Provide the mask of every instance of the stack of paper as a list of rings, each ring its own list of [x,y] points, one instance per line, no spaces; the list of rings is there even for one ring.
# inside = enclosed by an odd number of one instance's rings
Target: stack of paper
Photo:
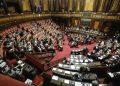
[[[52,79],[54,80],[58,80],[58,76],[53,76]]]

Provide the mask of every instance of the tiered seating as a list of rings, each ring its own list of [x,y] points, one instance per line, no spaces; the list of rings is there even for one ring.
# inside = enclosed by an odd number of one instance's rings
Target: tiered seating
[[[94,43],[96,39],[96,37],[94,36],[90,36],[89,34],[85,35],[87,34],[77,34],[73,33],[75,34],[71,33],[73,34],[69,33],[68,32],[68,37],[69,45],[72,47],[77,47],[78,45],[89,44]]]
[[[37,77],[37,69],[32,66],[28,64],[24,63],[24,64],[19,63],[18,64],[19,60],[24,61],[22,62],[27,61],[29,60],[25,58],[26,53],[37,54],[38,56],[38,52],[42,55],[43,52],[46,56],[49,52],[55,53],[55,51],[54,47],[56,42],[63,41],[62,33],[61,32],[58,28],[60,27],[54,23],[53,22],[52,20],[46,19],[47,20],[42,20],[29,22],[20,24],[14,27],[12,27],[4,31],[1,35],[3,43],[3,47],[0,49],[3,49],[3,55],[0,55],[6,57],[6,59],[5,57],[6,62],[4,61],[5,64],[2,64],[2,66],[7,64],[7,69],[5,66],[5,69],[1,70],[1,73],[8,75],[14,78],[22,81],[26,83],[26,84],[31,83],[31,84],[35,83],[37,85],[40,83],[38,82],[44,79],[39,77],[38,78],[34,78]],[[47,57],[48,58],[42,59],[45,62],[49,63],[48,59],[51,59]],[[41,58],[42,57],[38,58],[36,59],[41,59]],[[55,54],[52,54],[52,58],[53,56]],[[17,75],[17,73],[19,74],[21,75]],[[5,37],[2,36],[5,35]],[[37,48],[38,50],[35,49]]]
[[[58,67],[52,69],[53,73],[53,74],[52,78],[51,83],[58,86],[65,86],[63,85],[67,83],[65,82],[64,81],[64,80],[68,80],[67,86],[72,86],[70,85],[71,83],[69,82],[75,82],[73,83],[78,82],[80,86],[81,83],[81,86],[84,86],[85,82],[86,83],[91,83],[89,84],[93,85],[95,80],[96,83],[97,81],[97,85],[94,86],[98,86],[100,84],[99,82],[99,78],[104,71],[104,75],[106,75],[106,71],[110,68],[107,68],[105,65],[98,61],[96,61],[91,58],[89,58],[87,57],[89,53],[88,52],[86,48],[79,50],[73,50],[72,49],[70,58],[68,58],[61,63],[58,64]],[[73,84],[73,86],[78,86],[75,84]],[[87,84],[85,86],[90,86],[91,85],[87,85]],[[62,82],[61,80],[62,77]],[[55,78],[56,76],[56,80]],[[107,85],[106,83],[105,85]]]
[[[75,72],[62,69],[57,68],[53,68],[53,70],[52,68],[53,74],[60,76],[64,78],[64,77],[72,80],[81,81],[85,82],[86,81],[90,82],[97,79],[97,75],[93,73],[82,74],[82,73]],[[80,76],[76,79],[76,75]]]
[[[100,61],[104,63],[108,66],[113,66],[119,63],[120,59],[120,50],[119,52],[120,48],[119,41],[118,39],[119,37],[116,38],[112,38],[108,40],[100,42],[97,44],[96,45],[93,51],[89,56],[90,57],[96,60]]]
[[[107,81],[112,79],[109,78],[115,78],[112,80],[114,83],[112,84],[116,84],[115,82],[117,82],[118,83],[119,76],[119,72],[114,73],[115,71],[119,71],[120,70],[119,65],[120,54],[119,50],[120,46],[119,47],[120,38],[119,40],[120,35],[119,34],[110,39],[105,41],[100,41],[97,45],[96,43],[94,50],[93,48],[93,52],[89,53],[87,52],[90,52],[86,49],[76,50],[72,50],[71,53],[70,58],[68,58],[61,63],[59,63],[57,68],[53,68],[52,70],[53,72],[53,76],[51,82],[52,83],[53,83],[60,86],[64,86],[64,82],[65,84],[67,83],[63,81],[69,78],[67,85],[68,86],[70,82],[74,82],[74,74],[77,78],[77,82],[78,80],[80,84],[82,80],[83,82],[86,76],[85,75],[89,76],[89,80],[90,78],[89,74],[92,76],[90,77],[96,76],[94,77],[98,76],[96,80],[96,78],[93,79],[91,83],[93,84],[94,80],[99,81],[99,77],[103,77],[105,80],[105,82],[103,83],[110,83],[110,81],[109,82]],[[107,75],[107,71],[110,71],[112,72],[108,72],[108,74]],[[61,81],[61,78],[63,79],[65,79]],[[91,75],[94,74],[95,72],[95,75]],[[87,81],[86,81],[84,82],[89,82]],[[83,86],[82,83],[81,86]],[[97,85],[96,85],[94,86],[99,86]],[[81,76],[82,78],[79,77]],[[69,82],[70,79],[71,81]],[[97,83],[99,84],[98,81]],[[74,84],[72,85],[74,86]],[[76,84],[75,86],[77,86]],[[117,81],[114,81],[115,80]]]
[[[83,27],[80,28],[76,27],[66,27],[66,32],[74,32],[88,35],[95,36],[99,35],[101,36],[105,35],[103,33],[97,30],[90,29]]]
[[[13,78],[21,81],[26,83],[26,78],[28,81],[28,79],[32,81],[31,84],[29,82],[30,85],[34,84],[38,85],[37,84],[42,81],[38,80],[40,81],[36,83],[33,82],[36,82],[36,78],[34,77],[37,77],[37,69],[27,63],[22,61],[23,60],[18,60],[17,63],[11,66],[8,65],[5,61],[5,59],[4,61],[1,57],[0,60],[0,73],[7,75]],[[30,75],[27,75],[28,74]]]
[[[90,83],[80,82],[67,79],[62,78],[58,76],[53,76],[51,82],[53,85],[60,86],[92,86],[92,84]]]
[[[52,76],[52,80],[51,81],[52,85],[57,86],[108,86],[108,84],[99,84],[95,81],[91,82],[93,83],[84,82],[80,82],[67,79],[62,78],[58,76],[54,76],[56,75]]]

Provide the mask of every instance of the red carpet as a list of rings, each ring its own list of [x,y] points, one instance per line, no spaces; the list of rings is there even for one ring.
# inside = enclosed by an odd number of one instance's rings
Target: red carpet
[[[91,51],[92,51],[95,44],[83,45],[79,45],[78,48],[69,48],[71,47],[67,44],[69,43],[67,39],[67,36],[65,36],[65,39],[63,47],[63,51],[56,51],[56,55],[52,60],[51,62],[55,61],[64,57],[68,58],[70,55],[71,50],[75,50],[80,49],[87,47],[91,53]]]

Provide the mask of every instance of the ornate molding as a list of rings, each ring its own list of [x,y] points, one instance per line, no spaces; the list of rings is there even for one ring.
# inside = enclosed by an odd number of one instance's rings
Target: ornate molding
[[[9,16],[0,18],[0,24],[5,23],[12,21],[16,21],[20,20],[29,19],[41,18],[54,16],[59,17],[63,17],[67,18],[71,17],[86,18],[97,19],[112,20],[117,21],[115,20],[120,20],[120,15],[114,15],[102,14],[90,13],[86,13],[80,12],[82,13],[63,13],[65,14],[61,13],[55,13],[41,14],[22,14],[13,16]]]

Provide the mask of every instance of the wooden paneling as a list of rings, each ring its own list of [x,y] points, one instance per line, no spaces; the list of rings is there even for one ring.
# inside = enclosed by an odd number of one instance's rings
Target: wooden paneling
[[[99,27],[100,22],[99,21],[95,21],[94,24],[94,29],[98,29]]]
[[[55,7],[56,11],[59,11],[59,0],[55,0]]]
[[[76,11],[79,12],[80,11],[81,1],[82,0],[77,0],[76,7]]]
[[[95,0],[85,0],[84,12],[85,11],[93,11],[93,7],[94,3]]]
[[[49,10],[48,6],[49,8],[48,4],[49,6],[48,1],[49,0],[43,0],[43,11],[48,11]]]
[[[105,0],[101,0],[100,4],[99,2],[99,7],[98,11],[101,12],[102,12],[104,6]]]
[[[118,5],[119,7],[120,0],[114,0],[113,4],[111,8],[111,12],[112,10],[113,12],[118,10]]]
[[[88,16],[85,15],[85,13],[71,14],[67,13],[69,14],[58,13],[60,14],[54,14],[56,13],[52,14],[51,13],[49,14],[28,14],[24,15],[26,14],[22,15],[10,16],[0,18],[0,25],[3,24],[5,24],[11,22],[17,21],[17,22],[21,20],[36,19],[48,17],[54,16],[58,17],[67,18],[73,17],[74,18],[80,18],[93,19],[106,20],[110,21],[108,20],[112,21],[110,20],[114,21],[118,21],[119,20],[120,22],[120,16],[105,15],[95,14],[90,13],[92,14]]]
[[[73,11],[73,0],[69,0],[68,3],[68,9],[69,11]]]
[[[98,7],[99,7],[100,0],[95,0],[94,3],[93,7],[93,11],[96,12],[98,11]]]
[[[49,0],[50,10],[50,11],[54,11],[53,2],[53,0]]]
[[[61,0],[61,4],[62,12],[64,12],[66,8],[66,0]]]
[[[23,5],[23,11],[31,11],[30,4],[29,0],[22,0],[22,5],[23,3],[22,7]]]
[[[40,5],[40,1],[38,0],[33,0],[35,5],[37,6]]]

